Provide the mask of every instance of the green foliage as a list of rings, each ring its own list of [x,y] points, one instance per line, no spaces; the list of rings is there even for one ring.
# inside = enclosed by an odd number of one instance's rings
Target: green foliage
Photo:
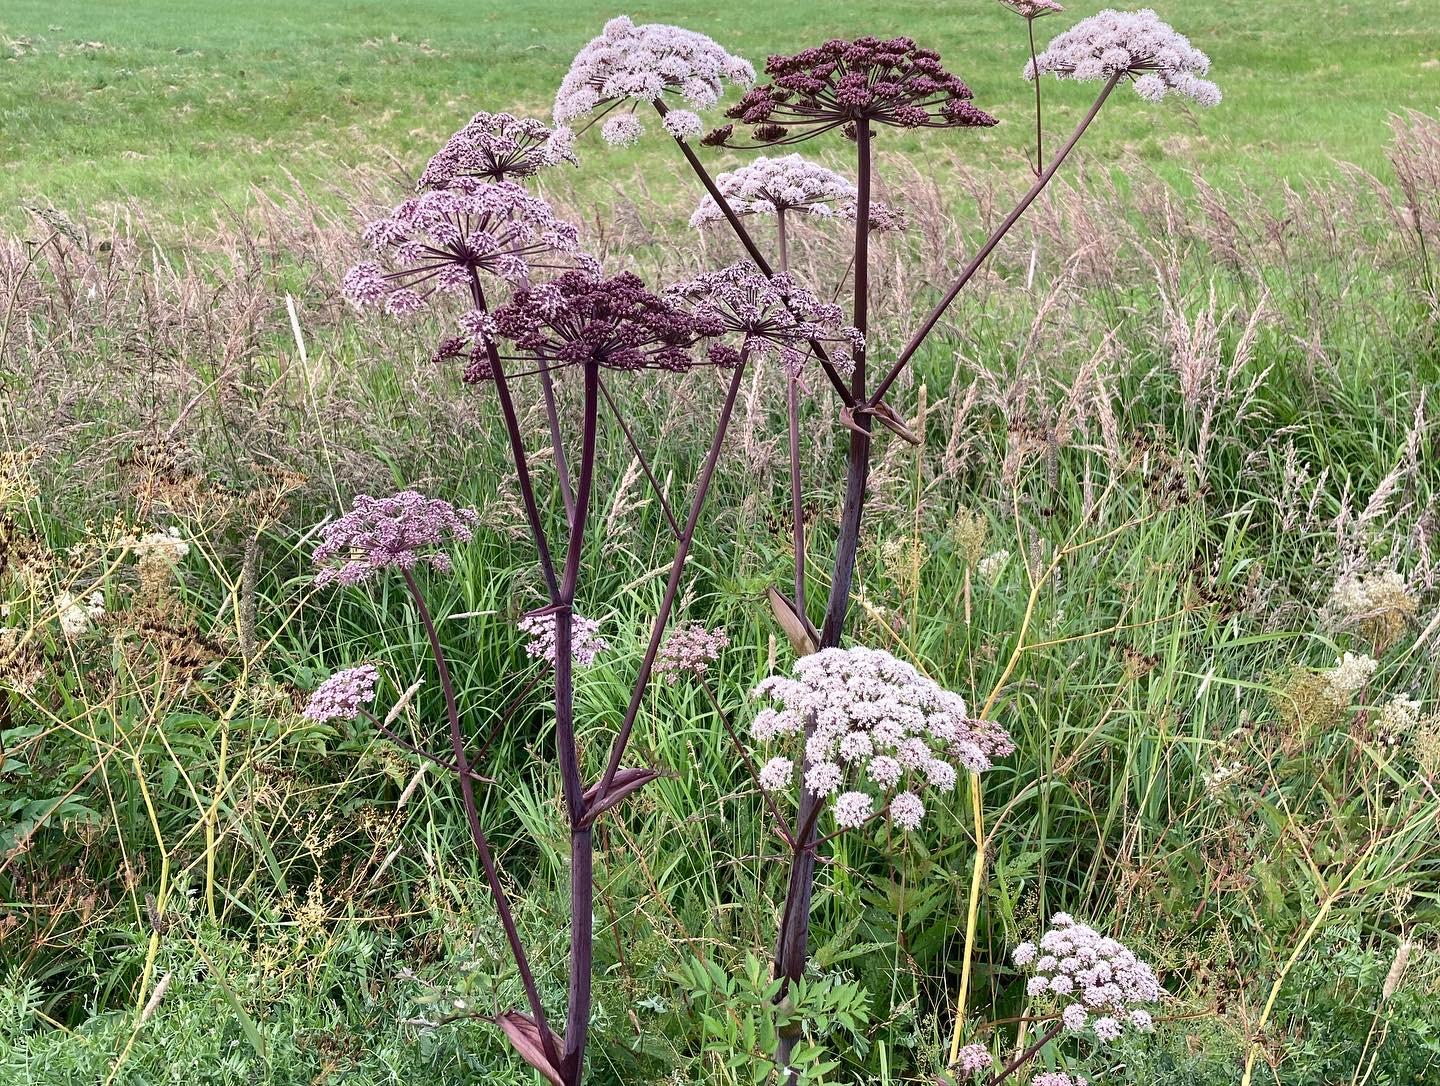
[[[757,1086],[789,1080],[808,1086],[823,1086],[841,1063],[827,1054],[839,1050],[865,1050],[864,1029],[869,1021],[866,991],[855,983],[832,977],[800,980],[786,990],[782,979],[772,978],[768,965],[753,953],[746,954],[742,971],[728,972],[717,963],[696,958],[679,964],[673,976],[703,1028],[703,1050],[716,1056],[727,1077],[720,1080]],[[799,1037],[788,1064],[781,1068],[773,1058],[780,1035],[787,1032]]]

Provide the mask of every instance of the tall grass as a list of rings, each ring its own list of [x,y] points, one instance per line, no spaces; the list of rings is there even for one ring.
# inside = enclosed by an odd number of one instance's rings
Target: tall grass
[[[924,1082],[945,1064],[969,908],[978,934],[965,1034],[1016,1045],[1026,1034],[1007,950],[1057,907],[1112,926],[1157,963],[1173,999],[1154,1043],[1118,1057],[1115,1081],[1438,1082],[1433,998],[1440,989],[1435,610],[1437,302],[1432,262],[1440,246],[1437,122],[1418,115],[1396,120],[1393,173],[1343,172],[1301,190],[1226,195],[1193,178],[1189,196],[1142,176],[1120,202],[1104,174],[1052,192],[894,394],[923,446],[883,443],[877,456],[875,537],[859,572],[861,635],[998,713],[1020,750],[894,855],[843,839],[817,879],[814,976],[857,982],[869,1000],[864,1024],[806,1027],[841,1062],[833,1081]],[[350,256],[350,223],[298,198],[277,202],[178,253],[150,243],[138,225],[48,218],[0,245],[5,385],[0,671],[0,934],[0,1065],[15,1082],[526,1082],[476,1016],[520,999],[448,779],[370,728],[309,724],[295,712],[304,691],[337,665],[381,661],[400,690],[427,674],[422,636],[400,592],[315,596],[305,571],[312,527],[353,493],[412,484],[482,510],[484,527],[434,599],[446,648],[479,735],[521,698],[495,745],[484,802],[549,1006],[562,1005],[567,840],[546,758],[550,720],[523,690],[534,673],[512,625],[538,588],[502,478],[508,461],[487,394],[463,388],[388,329],[345,312],[334,286]],[[679,977],[695,961],[740,978],[776,927],[774,843],[709,699],[695,687],[656,684],[637,725],[638,748],[667,774],[597,832],[596,1082],[739,1082],[701,1016],[742,1024],[751,1012],[741,990],[704,998]],[[763,600],[790,562],[783,386],[761,372],[748,384],[682,592],[681,615],[726,625],[732,642],[711,682],[726,715],[744,722],[751,688],[787,651]],[[662,512],[617,439],[587,566],[598,572],[581,606],[615,649],[582,676],[577,695],[588,769],[599,771],[664,582]],[[957,179],[981,221],[1004,200],[957,164],[934,160],[920,177],[880,168],[920,209],[917,238],[887,242],[882,313],[921,309],[901,283],[944,281],[934,256],[969,242],[934,178]],[[715,377],[697,372],[660,392],[638,378],[624,388],[673,505],[704,451],[690,419]],[[609,252],[668,279],[698,260],[677,209],[631,190]],[[1419,604],[1391,645],[1325,607],[1336,580],[1366,568],[1398,568]],[[168,579],[145,581],[119,539],[175,524],[192,549]],[[1313,677],[1345,651],[1374,652],[1380,667],[1351,705],[1315,703]],[[423,683],[395,725],[421,751],[443,751],[439,693]],[[80,639],[60,636],[56,596],[102,590],[107,613]],[[820,396],[806,406],[806,458],[834,467],[844,452]],[[841,495],[820,487],[805,496],[821,548]],[[796,263],[822,267],[835,240],[819,228],[800,235]],[[1419,722],[1392,735],[1383,707],[1401,693],[1420,701]],[[991,850],[979,898],[971,898],[977,829]],[[544,418],[524,420],[542,449]],[[893,349],[905,328],[875,331]]]

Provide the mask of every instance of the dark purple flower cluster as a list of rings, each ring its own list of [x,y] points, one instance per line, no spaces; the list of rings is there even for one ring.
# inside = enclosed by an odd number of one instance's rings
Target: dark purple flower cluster
[[[325,526],[311,560],[321,568],[315,579],[318,586],[334,583],[348,586],[362,583],[384,568],[411,569],[421,561],[444,573],[453,568],[449,556],[437,549],[451,542],[468,542],[479,515],[472,509],[458,509],[443,500],[427,498],[414,490],[407,490],[381,499],[362,494],[356,498],[351,511]]]
[[[360,306],[382,306],[388,313],[402,317],[425,308],[435,294],[463,293],[468,299],[473,277],[482,272],[515,284],[527,282],[535,269],[593,265],[593,260],[581,252],[577,227],[556,217],[549,204],[512,182],[489,183],[469,177],[454,177],[442,188],[403,201],[389,216],[366,225],[364,239],[390,262],[390,270],[373,261],[358,264],[346,274],[342,286],[346,296]]]
[[[451,136],[422,172],[416,188],[423,190],[447,188],[456,178],[469,177],[490,181],[499,181],[529,177],[549,166],[564,162],[576,163],[573,133],[567,128],[550,129],[538,120],[518,118],[508,113],[493,114],[483,111],[475,114],[468,124]]]
[[[965,82],[942,67],[938,52],[918,47],[911,38],[880,39],[867,36],[850,41],[833,40],[791,56],[770,56],[765,69],[773,82],[750,89],[725,115],[751,126],[751,135],[758,144],[790,144],[838,127],[852,135],[858,120],[905,128],[930,127],[974,127],[995,125],[995,118],[971,105],[972,92]],[[733,125],[710,132],[704,141],[711,144],[729,144],[733,135]]]
[[[697,363],[690,350],[702,339],[724,333],[725,327],[714,313],[693,312],[648,290],[636,275],[625,273],[608,279],[576,270],[560,275],[555,280],[517,291],[510,301],[493,312],[497,335],[515,344],[521,356],[547,366],[585,365],[592,362],[609,369],[631,371],[652,368],[683,372]]]
[[[837,346],[832,358],[843,370],[851,354],[864,346],[863,334],[845,323],[841,306],[824,301],[783,274],[768,279],[751,264],[738,263],[673,286],[668,292],[678,303],[722,326],[725,333],[741,339],[743,350],[755,359],[776,356],[791,376],[797,376],[815,341],[831,342]],[[740,352],[728,343],[711,346],[708,357],[718,364],[732,366],[739,363]]]

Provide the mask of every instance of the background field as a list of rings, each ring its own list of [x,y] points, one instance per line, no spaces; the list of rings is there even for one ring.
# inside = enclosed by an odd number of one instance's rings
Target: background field
[[[288,188],[291,176],[313,193],[346,188],[348,171],[381,168],[412,177],[434,146],[478,108],[547,115],[555,84],[575,51],[616,10],[603,4],[426,0],[400,4],[271,0],[242,4],[156,0],[99,5],[10,0],[0,12],[0,43],[8,48],[0,85],[0,209],[22,200],[96,210],[134,197],[155,216],[186,220],[248,205],[252,187]],[[1440,22],[1424,0],[1364,3],[1218,0],[1201,5],[1161,1],[1156,10],[1181,22],[1225,74],[1226,110],[1209,121],[1133,109],[1110,113],[1088,147],[1093,162],[1129,154],[1173,181],[1194,165],[1212,166],[1220,182],[1239,174],[1296,180],[1342,159],[1373,167],[1379,160],[1388,112],[1433,106],[1440,97]],[[1012,123],[964,141],[966,159],[1014,168],[1026,137],[1023,37],[1009,14],[989,0],[821,5],[743,0],[723,6],[683,1],[630,9],[635,18],[670,20],[710,34],[759,63],[766,53],[833,36],[905,33],[932,43],[972,85],[979,104]],[[1089,104],[1083,89],[1054,90],[1057,124]],[[1081,0],[1068,8],[1080,17],[1105,5]]]
[[[482,1015],[520,1003],[449,779],[365,725],[313,726],[296,711],[324,674],[366,660],[385,666],[384,704],[429,668],[412,612],[395,590],[316,591],[308,559],[316,526],[360,493],[416,486],[483,514],[453,578],[428,580],[471,723],[482,731],[537,672],[513,624],[538,598],[492,397],[430,361],[438,321],[403,326],[352,310],[337,292],[365,219],[400,198],[437,143],[479,107],[542,114],[572,54],[615,10],[581,3],[3,3],[0,30],[0,745],[0,1084],[20,1086],[457,1086],[533,1086]],[[1212,56],[1227,100],[1208,113],[1117,95],[1065,176],[1002,247],[891,395],[925,444],[879,443],[853,636],[911,659],[974,703],[1001,683],[998,711],[1020,749],[984,779],[988,853],[968,1038],[1013,1052],[1025,999],[1007,951],[1059,908],[1108,928],[1157,965],[1169,993],[1156,1035],[1081,1065],[1071,1044],[1043,1055],[1106,1086],[1236,1086],[1250,1057],[1257,1086],[1440,1085],[1440,425],[1440,118],[1440,14],[1431,3],[1174,3],[1155,5]],[[776,931],[777,845],[708,698],[683,684],[654,688],[639,721],[636,752],[667,773],[600,827],[594,1086],[740,1086],[746,1029],[770,1010],[740,979]],[[889,353],[1026,180],[1027,100],[1019,26],[994,3],[683,2],[629,12],[703,29],[754,59],[833,35],[904,32],[938,47],[1004,124],[990,131],[887,140],[879,169],[887,197],[907,204],[914,228],[876,240],[874,350]],[[864,1021],[807,1025],[844,1086],[936,1086],[949,1041],[976,838],[963,787],[908,844],[839,838],[815,897],[816,988],[860,994]],[[733,642],[712,677],[720,704],[743,725],[755,681],[789,659],[763,599],[791,570],[781,386],[765,369],[746,387],[682,595],[682,617],[726,626]],[[612,648],[578,683],[591,772],[621,714],[668,558],[661,512],[619,434],[604,428],[600,528],[588,538],[580,600]],[[607,265],[663,283],[737,255],[725,235],[684,226],[697,193],[663,139],[616,153],[588,136],[581,165],[538,180]],[[562,1005],[567,861],[544,698],[532,693],[491,751],[485,809],[551,1009]],[[717,393],[713,373],[618,380],[671,501],[684,501]],[[818,393],[805,404],[812,599],[823,595],[845,449],[833,403]],[[798,230],[797,271],[826,291],[842,289],[845,238],[818,225]],[[174,526],[191,548],[172,576],[146,580],[123,540]],[[433,680],[398,720],[415,748],[444,749]],[[1359,614],[1331,601],[1337,582],[1398,573],[1403,587]],[[81,638],[60,636],[58,597],[101,592],[106,611]],[[1337,703],[1323,679],[1343,653],[1374,654],[1372,680]],[[1059,128],[1091,101],[1087,88],[1047,85]],[[734,982],[709,992],[683,972],[708,961]],[[839,140],[802,149],[849,169]],[[531,394],[524,426],[539,449],[543,416]]]

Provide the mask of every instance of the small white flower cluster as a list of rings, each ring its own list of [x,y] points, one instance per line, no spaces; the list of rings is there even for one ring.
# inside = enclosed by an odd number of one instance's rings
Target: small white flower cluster
[[[1378,661],[1367,655],[1345,652],[1335,666],[1322,674],[1329,696],[1337,707],[1343,707],[1349,704],[1357,692],[1364,688],[1378,667]]]
[[[909,831],[917,828],[926,810],[918,792],[927,788],[945,792],[957,786],[957,764],[977,774],[991,768],[991,759],[1009,754],[1015,746],[1003,729],[990,722],[969,719],[964,699],[920,674],[915,668],[884,651],[857,647],[848,649],[828,648],[797,660],[792,677],[777,675],[761,681],[754,694],[780,703],[760,710],[750,729],[758,743],[803,743],[803,787],[814,797],[834,797],[831,810],[840,829],[856,828],[868,821],[882,802],[894,824]],[[774,793],[794,786],[798,759],[781,755],[771,758],[758,773],[761,787]]]
[[[1073,1076],[1065,1072],[1043,1072],[1031,1079],[1031,1086],[1089,1086],[1089,1080],[1083,1076],[1077,1075]]]
[[[1017,945],[1012,955],[1015,965],[1032,973],[1026,988],[1030,998],[1054,996],[1064,1003],[1060,1017],[1066,1029],[1077,1033],[1089,1030],[1101,1044],[1117,1039],[1127,1025],[1143,1032],[1154,1028],[1151,1014],[1142,1004],[1157,1004],[1163,993],[1152,968],[1114,938],[1106,937],[1062,912],[1054,915],[1038,946],[1028,942]]]
[[[1346,619],[1367,618],[1395,611],[1412,611],[1417,603],[1403,575],[1394,570],[1377,574],[1355,574],[1342,578],[1333,588],[1326,607]]]
[[[176,565],[188,555],[191,546],[181,538],[179,527],[172,527],[165,531],[150,532],[128,541],[129,547],[140,561],[149,561],[162,562],[168,565]]]
[[[523,617],[517,624],[518,629],[530,638],[525,645],[525,652],[533,658],[542,659],[553,667],[557,661],[556,641],[557,625],[555,613]],[[590,666],[599,655],[609,650],[609,643],[597,636],[599,621],[571,614],[571,655],[574,662],[581,666]]]
[[[1235,780],[1243,775],[1245,768],[1240,761],[1236,760],[1227,764],[1217,761],[1214,766],[1213,771],[1203,775],[1203,781],[1206,791],[1213,796],[1220,794]]]
[[[825,217],[841,214],[844,208],[853,219],[857,187],[840,174],[797,153],[776,157],[759,156],[739,169],[719,173],[714,180],[724,199],[737,214],[774,214],[781,210]],[[714,199],[708,195],[703,197],[690,219],[690,226],[695,227],[724,219],[723,213]]]
[[[607,23],[601,35],[593,39],[577,54],[557,93],[552,113],[557,124],[567,124],[608,104],[626,100],[636,103],[658,103],[666,92],[678,92],[692,109],[669,111],[663,124],[678,139],[700,134],[702,123],[696,111],[711,107],[722,97],[725,81],[748,87],[756,78],[753,66],[723,49],[711,38],[679,27],[661,24],[637,25],[623,15]],[[602,138],[613,144],[634,143],[644,128],[632,111],[609,118],[602,128]]]
[[[984,581],[993,585],[997,582],[1004,568],[1011,556],[1008,550],[1001,549],[990,554],[981,559],[976,565],[977,575]]]
[[[1214,106],[1222,99],[1216,84],[1202,78],[1209,70],[1210,59],[1149,9],[1130,12],[1104,10],[1058,35],[1023,71],[1028,80],[1047,72],[1062,78],[1081,80],[1102,80],[1118,75],[1130,75],[1136,93],[1148,101],[1159,101],[1172,91],[1205,106]]]
[[[61,593],[54,601],[62,634],[68,639],[75,639],[86,633],[95,621],[104,614],[104,593],[96,590],[85,601],[79,601],[70,593]]]
[[[1396,744],[1409,735],[1419,726],[1421,703],[1405,695],[1396,695],[1379,709],[1377,731],[1387,743]]]

